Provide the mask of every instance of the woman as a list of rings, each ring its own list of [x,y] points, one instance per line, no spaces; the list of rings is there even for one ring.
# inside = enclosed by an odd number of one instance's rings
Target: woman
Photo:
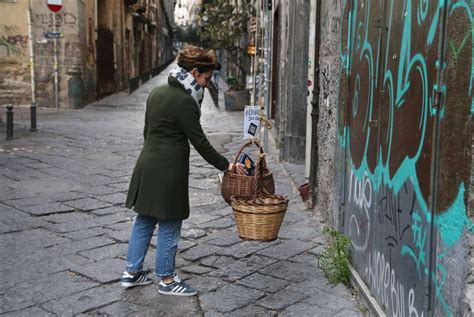
[[[134,209],[138,214],[135,219],[129,243],[125,271],[122,277],[122,284],[125,288],[141,285],[146,285],[152,282],[142,270],[143,262],[156,224],[158,228],[155,273],[161,280],[159,284],[159,293],[168,295],[191,296],[198,292],[179,279],[175,272],[175,258],[183,220],[189,217],[188,177],[189,173],[189,159],[190,149],[188,140],[206,161],[221,171],[231,169],[231,164],[211,146],[200,125],[200,107],[203,97],[204,89],[208,84],[216,64],[216,57],[214,53],[194,46],[188,46],[180,51],[177,58],[177,67],[171,71],[167,83],[152,90],[147,101],[145,119],[144,133],[145,143],[133,172],[126,203],[126,207]],[[243,174],[244,168],[239,165],[238,173]]]

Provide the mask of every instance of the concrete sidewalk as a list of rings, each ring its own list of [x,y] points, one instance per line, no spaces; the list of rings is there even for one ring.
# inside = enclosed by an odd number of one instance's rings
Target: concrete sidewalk
[[[13,140],[5,141],[5,124],[0,124],[0,267],[3,283],[0,293],[0,314],[11,316],[91,315],[112,316],[363,316],[365,309],[344,285],[329,285],[317,265],[316,257],[326,243],[321,234],[322,224],[314,218],[301,201],[291,177],[277,159],[276,153],[268,152],[268,166],[274,173],[277,193],[289,196],[290,204],[277,240],[269,243],[243,241],[238,238],[232,212],[220,195],[218,171],[204,161],[193,148],[191,155],[190,195],[191,215],[184,223],[177,261],[180,276],[200,291],[198,296],[187,298],[158,295],[157,283],[124,291],[119,284],[134,212],[123,207],[131,173],[143,143],[142,133],[146,98],[153,87],[166,81],[169,68],[131,94],[120,93],[94,103],[81,110],[38,111],[38,132],[28,132],[26,127],[18,126]],[[207,94],[202,109],[202,124],[214,146],[230,160],[242,145],[242,112],[230,113],[215,107]],[[155,240],[145,260],[145,268],[154,272]]]

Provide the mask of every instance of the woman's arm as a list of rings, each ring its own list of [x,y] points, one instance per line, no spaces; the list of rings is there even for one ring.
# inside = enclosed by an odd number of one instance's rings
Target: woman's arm
[[[187,102],[180,110],[176,112],[177,121],[180,127],[193,146],[206,161],[215,167],[221,170],[227,170],[229,167],[229,163],[227,159],[216,151],[207,138],[200,123],[200,114],[198,106]],[[194,100],[192,100],[193,104]]]

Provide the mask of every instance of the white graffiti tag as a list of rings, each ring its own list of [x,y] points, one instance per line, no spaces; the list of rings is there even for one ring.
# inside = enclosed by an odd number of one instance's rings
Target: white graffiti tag
[[[390,263],[381,252],[375,250],[375,253],[369,253],[369,259],[366,271],[371,289],[392,316],[424,317],[424,312],[419,313],[417,307],[415,307],[415,292],[413,288],[410,288],[407,295],[405,290],[406,288],[401,282],[397,280],[395,269],[391,268]]]
[[[372,204],[372,185],[370,180],[365,174],[361,181],[355,176],[353,171],[351,171],[349,186],[349,204],[355,205],[354,212],[350,219],[349,232],[354,249],[358,251],[362,251],[366,250],[369,241],[370,223],[369,210]]]

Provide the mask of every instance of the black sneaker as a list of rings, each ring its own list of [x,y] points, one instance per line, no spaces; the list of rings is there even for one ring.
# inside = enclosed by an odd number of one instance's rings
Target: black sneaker
[[[124,272],[121,279],[121,285],[126,288],[135,287],[133,286],[147,285],[152,283],[152,280],[148,278],[145,272],[141,271],[132,276],[129,272]]]
[[[179,282],[175,280],[173,283],[167,285],[162,281],[160,281],[159,286],[159,293],[165,295],[186,296],[192,296],[197,294],[197,291],[182,281]]]

